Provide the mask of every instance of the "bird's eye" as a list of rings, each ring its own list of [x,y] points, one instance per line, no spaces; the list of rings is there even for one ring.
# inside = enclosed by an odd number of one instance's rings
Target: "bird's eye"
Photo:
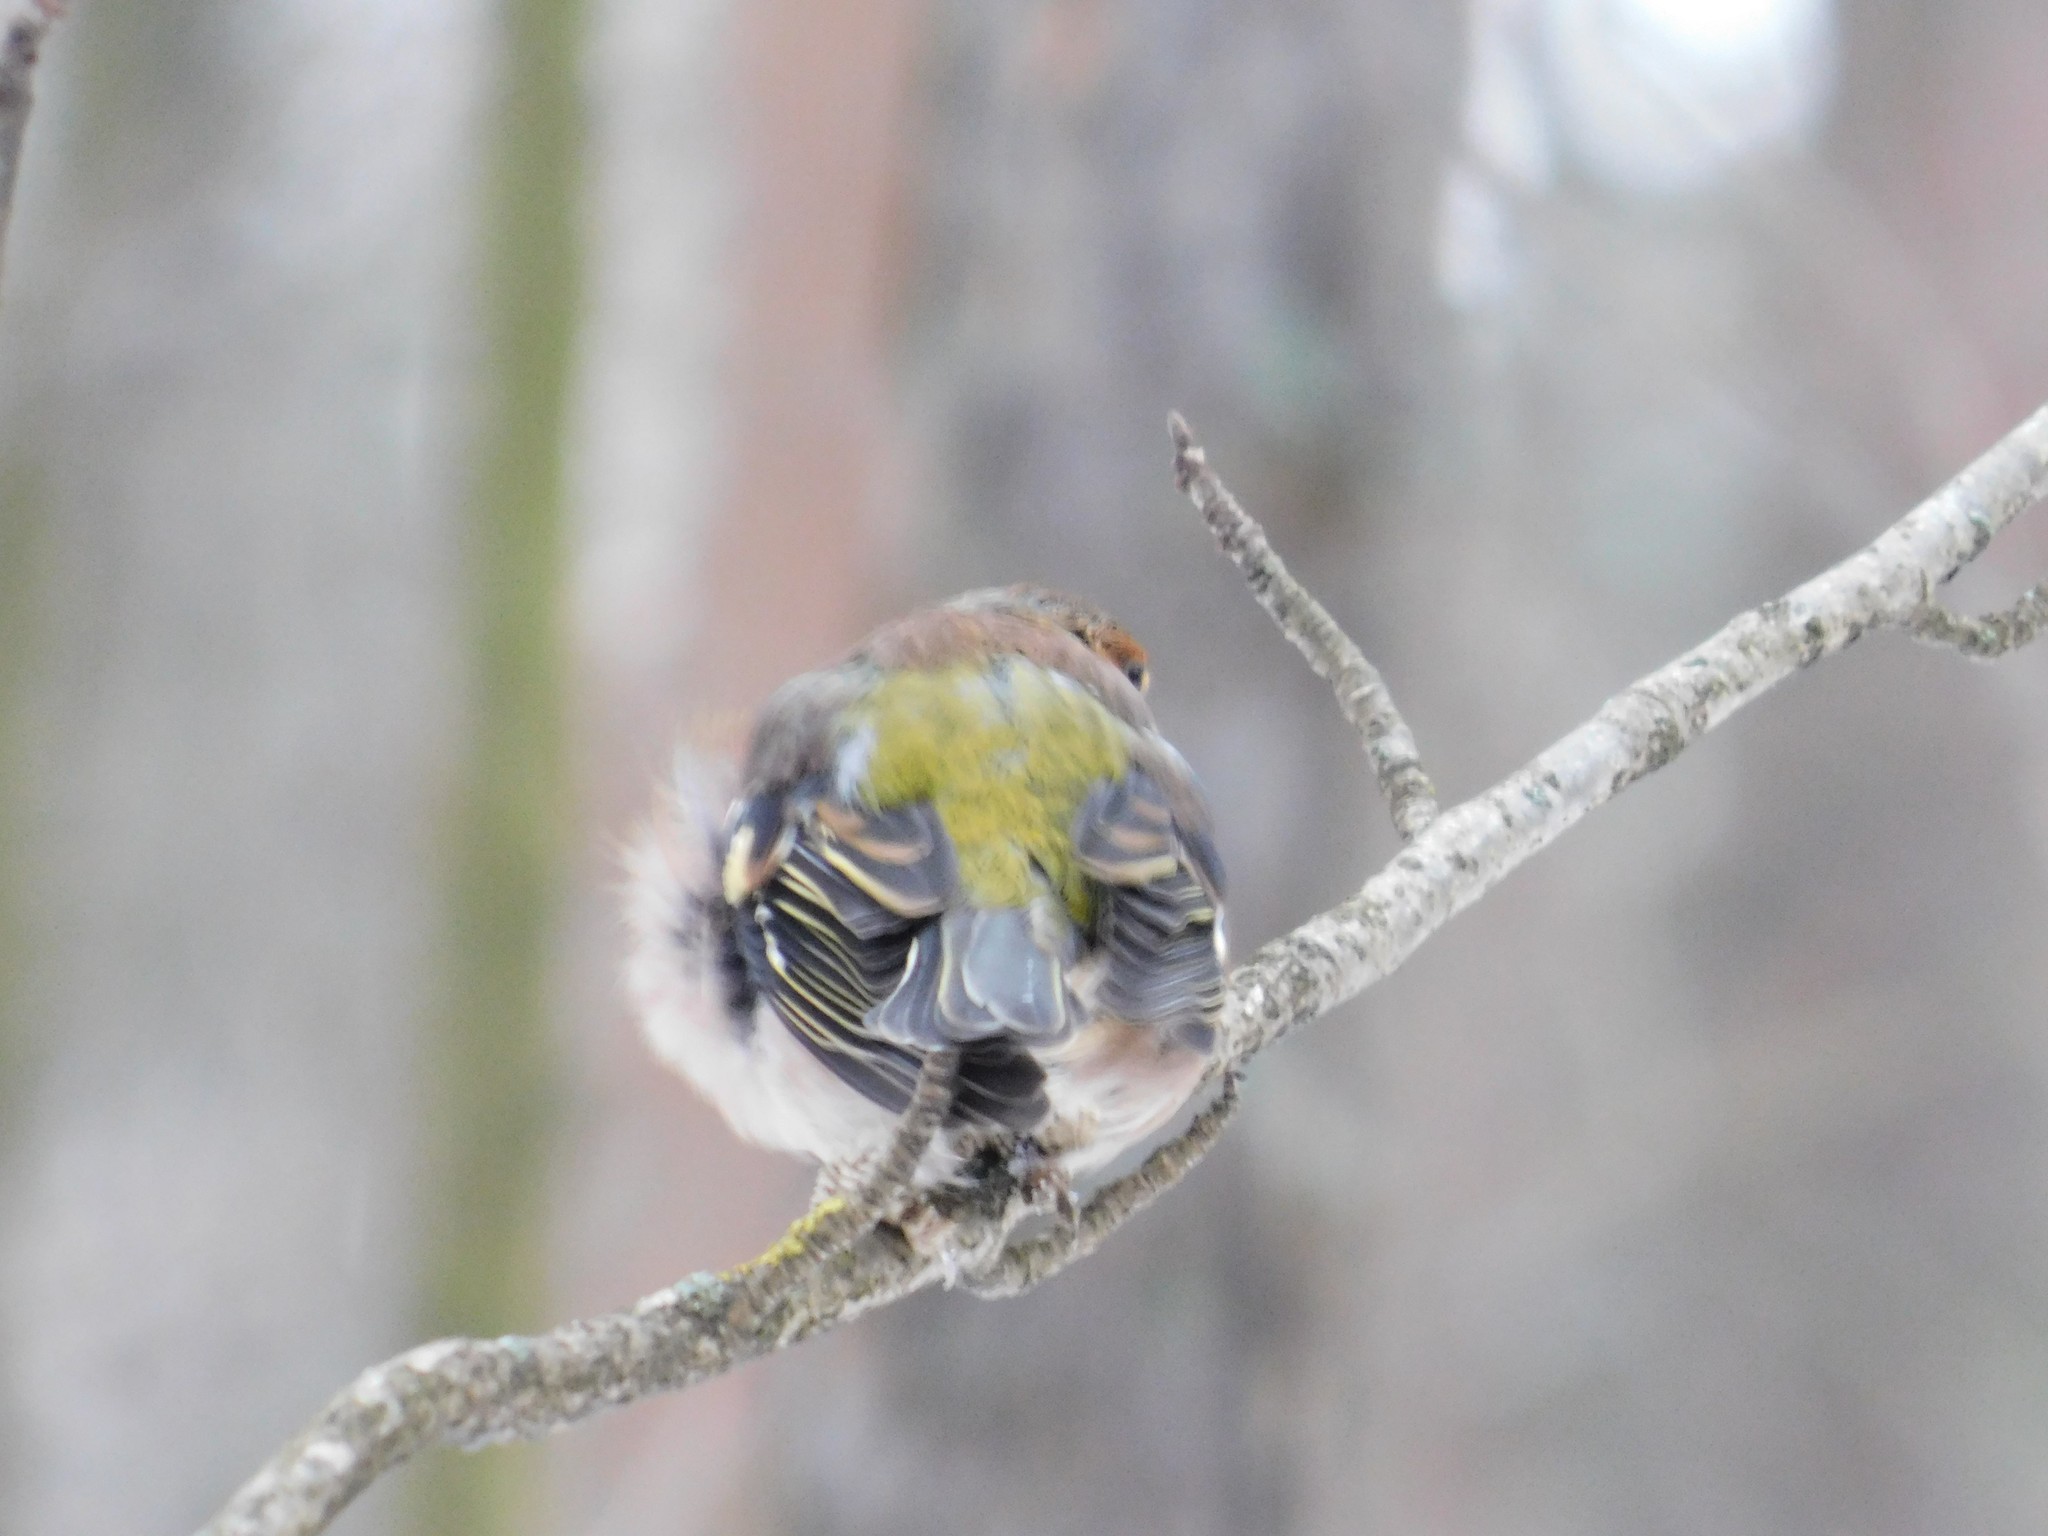
[[[1143,663],[1132,662],[1124,668],[1125,675],[1135,688],[1142,693],[1149,688],[1149,670]]]

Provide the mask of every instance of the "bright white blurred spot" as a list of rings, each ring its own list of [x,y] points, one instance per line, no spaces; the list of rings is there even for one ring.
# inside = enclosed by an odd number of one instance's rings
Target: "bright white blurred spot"
[[[1528,0],[1477,0],[1472,11],[1463,123],[1466,146],[1484,168],[1515,191],[1534,194],[1546,190],[1554,180],[1556,154],[1555,135],[1542,84],[1532,64]]]
[[[1437,287],[1445,302],[1454,309],[1471,310],[1496,306],[1507,298],[1518,280],[1522,263],[1514,214],[1497,188],[1472,165],[1460,160],[1447,171],[1441,193],[1435,257]]]
[[[1544,0],[1542,35],[1559,129],[1578,162],[1592,175],[1626,191],[1674,192],[1696,189],[1747,155],[1805,139],[1821,120],[1832,83],[1835,51],[1831,0]]]
[[[1633,13],[1643,22],[1683,45],[1702,52],[1737,52],[1752,50],[1800,22],[1794,12],[1818,8],[1811,5],[1787,5],[1784,0],[1619,0],[1616,10]]]

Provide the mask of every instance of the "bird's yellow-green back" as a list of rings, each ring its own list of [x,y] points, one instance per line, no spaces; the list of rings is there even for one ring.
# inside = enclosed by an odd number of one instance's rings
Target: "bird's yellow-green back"
[[[1092,915],[1091,885],[1075,861],[1071,837],[1075,817],[1093,786],[1122,775],[1130,760],[1128,729],[1079,684],[1028,661],[1013,658],[994,666],[971,664],[887,674],[848,713],[859,771],[852,786],[863,799],[883,808],[929,800],[955,846],[962,891],[976,907],[1027,906],[1050,884],[1075,922],[1086,925]]]

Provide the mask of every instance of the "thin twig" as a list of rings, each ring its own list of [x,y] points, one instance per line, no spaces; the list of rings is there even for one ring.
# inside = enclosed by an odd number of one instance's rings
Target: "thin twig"
[[[1289,572],[1262,529],[1214,473],[1184,418],[1177,412],[1169,415],[1177,485],[1200,511],[1222,549],[1240,569],[1257,601],[1320,677],[1332,685],[1341,711],[1360,736],[1397,830],[1405,842],[1414,840],[1439,814],[1434,787],[1421,765],[1417,743],[1378,672],[1320,603]]]
[[[919,1164],[936,1135],[951,1104],[958,1081],[961,1053],[957,1046],[927,1053],[910,1099],[882,1159],[854,1195],[823,1201],[809,1213],[804,1245],[813,1261],[841,1250],[893,1214],[895,1206],[910,1188]]]
[[[1778,600],[1740,616],[1705,643],[1614,696],[1596,715],[1493,789],[1440,815],[1355,896],[1264,948],[1231,973],[1226,990],[1222,1059],[1232,1067],[1391,972],[1426,939],[1584,815],[1673,758],[1751,699],[1878,626],[1908,624],[1930,591],[1984,551],[1995,534],[2048,490],[2048,407],[2043,408],[1866,548]],[[207,1530],[210,1536],[312,1536],[384,1471],[430,1444],[469,1445],[548,1433],[602,1409],[694,1384],[943,1280],[943,1267],[882,1225],[841,1247],[820,1248],[816,1212],[754,1263],[721,1274],[693,1276],[623,1312],[566,1325],[540,1337],[440,1341],[367,1371],[233,1498]],[[1080,1256],[1188,1171],[1232,1111],[1226,1091],[1184,1134],[1088,1202],[1078,1232],[998,1258],[991,1281],[1021,1290]],[[994,1245],[1022,1213],[1015,1193],[1001,1210],[947,1209],[961,1252]]]
[[[2010,607],[1975,617],[1965,617],[1930,601],[1907,620],[1909,632],[1924,641],[1954,649],[1974,659],[1993,660],[2030,643],[2048,628],[2048,581],[2030,588]]]
[[[4,40],[0,40],[0,273],[4,273],[4,251],[26,127],[33,104],[33,75],[50,23],[63,13],[60,0],[37,0],[28,13],[17,15],[7,23]]]

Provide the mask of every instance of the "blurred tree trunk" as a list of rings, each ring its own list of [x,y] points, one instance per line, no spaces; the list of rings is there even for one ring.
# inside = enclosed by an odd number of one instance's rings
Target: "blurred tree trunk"
[[[488,11],[496,33],[480,137],[475,304],[481,347],[462,534],[461,639],[467,671],[462,744],[453,775],[439,1005],[426,1031],[425,1135],[430,1196],[425,1222],[423,1337],[532,1331],[551,1315],[546,1222],[562,1062],[554,1040],[568,792],[565,737],[566,438],[581,302],[584,7],[580,0],[501,0]],[[487,1457],[431,1456],[414,1473],[415,1521],[422,1532],[507,1533],[548,1529],[535,1448],[518,1448]]]
[[[732,753],[749,714],[787,676],[835,658],[902,595],[905,527],[887,354],[899,283],[902,164],[918,8],[907,0],[849,6],[826,0],[602,0],[594,6],[592,271],[576,441],[581,798],[590,837],[578,863],[565,1032],[573,1054],[575,1146],[561,1177],[556,1231],[568,1313],[607,1308],[674,1280],[680,1268],[733,1263],[765,1248],[807,1196],[812,1171],[742,1144],[681,1082],[652,1066],[619,998],[618,847],[645,815],[676,747]],[[770,1413],[780,1361],[560,1439],[552,1449],[566,1528],[617,1536],[754,1530],[775,1504],[759,1474],[778,1433]]]

